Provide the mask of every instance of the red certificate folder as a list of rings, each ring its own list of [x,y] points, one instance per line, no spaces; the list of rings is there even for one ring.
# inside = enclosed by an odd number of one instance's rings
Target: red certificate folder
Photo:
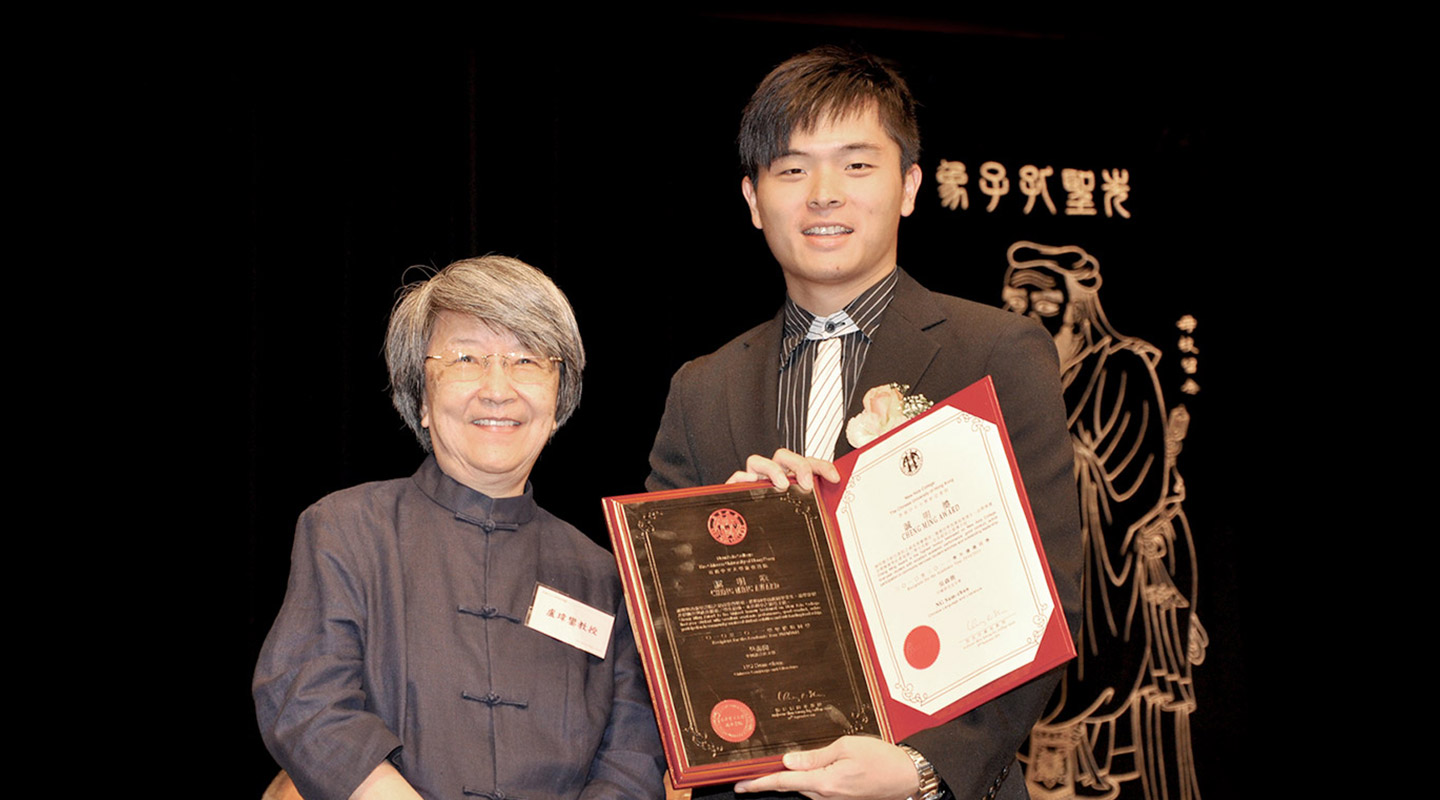
[[[917,732],[942,724],[1000,695],[1041,675],[1075,657],[1076,651],[1063,611],[1019,470],[991,378],[987,376],[947,398],[929,411],[834,462],[841,476],[838,483],[819,482],[822,505],[830,511],[829,520],[834,523],[834,513],[851,479],[857,462],[865,452],[884,447],[888,440],[903,435],[908,428],[947,405],[998,426],[1006,460],[1009,466],[1049,594],[1051,613],[1034,660],[978,688],[935,713],[924,714],[897,700],[890,688],[882,681],[880,687],[883,711],[889,727],[887,741],[900,741]],[[876,637],[858,602],[852,604],[864,637],[866,650],[874,664],[878,658]],[[844,545],[836,536],[834,542],[837,558],[845,561]],[[847,570],[845,574],[848,591],[855,592],[855,577]]]
[[[986,377],[916,418],[836,461],[840,483],[821,482],[818,493],[777,492],[766,483],[703,487],[607,498],[603,501],[635,636],[648,680],[674,785],[681,788],[732,781],[781,771],[784,751],[820,747],[848,733],[876,735],[893,742],[950,720],[1076,656],[990,378]],[[965,692],[951,703],[922,712],[902,696],[910,686],[887,683],[882,665],[901,651],[896,631],[934,630],[909,620],[868,620],[862,597],[871,584],[853,574],[837,518],[859,463],[866,453],[907,455],[923,420],[946,406],[997,426],[1004,453],[990,460],[1009,469],[1032,545],[1048,592],[1049,622],[1034,625],[1040,640],[1031,660]],[[923,660],[927,649],[961,647],[939,640],[919,645]],[[914,660],[913,635],[904,639],[905,657]],[[852,553],[857,569],[867,562]]]

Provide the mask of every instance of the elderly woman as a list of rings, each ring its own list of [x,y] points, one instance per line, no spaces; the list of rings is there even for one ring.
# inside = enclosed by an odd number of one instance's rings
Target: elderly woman
[[[411,478],[366,484],[327,496],[305,511],[298,522],[286,599],[261,652],[252,688],[266,745],[308,800],[331,798],[639,798],[663,796],[660,747],[614,561],[584,535],[537,506],[527,477],[546,443],[579,403],[584,355],[573,312],[563,293],[542,273],[515,259],[493,256],[456,262],[425,281],[408,286],[392,313],[386,345],[393,403],[430,455]]]

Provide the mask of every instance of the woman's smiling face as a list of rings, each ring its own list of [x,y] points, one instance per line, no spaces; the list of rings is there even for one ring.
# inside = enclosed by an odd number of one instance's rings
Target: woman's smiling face
[[[495,498],[520,495],[536,460],[556,428],[556,409],[560,367],[552,367],[546,381],[534,384],[516,383],[507,375],[501,358],[492,358],[478,381],[455,382],[439,380],[445,365],[441,360],[427,359],[426,388],[421,425],[429,430],[434,453],[441,470],[459,482]],[[427,353],[433,356],[456,350],[475,355],[526,353],[524,349],[509,330],[494,329],[477,319],[453,312],[442,312],[430,337]],[[542,358],[550,354],[527,353]]]

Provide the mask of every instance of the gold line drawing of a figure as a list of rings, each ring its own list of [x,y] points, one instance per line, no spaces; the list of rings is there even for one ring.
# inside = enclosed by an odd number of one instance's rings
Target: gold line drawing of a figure
[[[1195,609],[1197,581],[1194,540],[1184,511],[1185,485],[1175,464],[1190,422],[1184,404],[1167,411],[1156,369],[1162,352],[1142,339],[1121,335],[1111,325],[1097,297],[1101,283],[1100,262],[1079,246],[1048,246],[1019,240],[1008,249],[1003,295],[1007,309],[1036,319],[1048,328],[1057,345],[1080,496],[1085,555],[1082,581],[1083,617],[1077,659],[1071,662],[1050,709],[1034,727],[1022,760],[1028,764],[1026,782],[1032,799],[1144,797],[1148,800],[1200,800],[1188,722],[1196,707],[1191,668],[1203,662],[1208,640]]]

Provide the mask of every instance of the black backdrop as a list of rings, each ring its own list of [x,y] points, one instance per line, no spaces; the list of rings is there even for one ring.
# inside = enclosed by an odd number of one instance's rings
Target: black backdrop
[[[509,23],[476,19],[454,27],[366,28],[363,35],[251,29],[216,48],[186,47],[181,192],[202,256],[184,267],[208,331],[188,346],[229,356],[225,380],[202,381],[227,425],[204,445],[225,456],[196,467],[210,521],[199,580],[220,595],[200,631],[216,668],[201,670],[216,707],[205,712],[215,732],[192,765],[221,780],[220,794],[255,798],[275,769],[256,734],[247,683],[255,654],[283,595],[293,521],[304,507],[326,493],[358,482],[409,475],[421,453],[389,405],[380,347],[388,311],[406,269],[489,252],[519,256],[549,273],[575,304],[591,361],[581,408],[544,453],[532,477],[540,503],[604,542],[598,497],[638,490],[673,369],[775,313],[784,286],[739,194],[732,138],[744,100],[770,66],[816,43],[854,42],[899,61],[921,102],[925,181],[916,213],[902,225],[900,262],[929,287],[998,305],[1007,244],[1018,239],[1085,246],[1105,267],[1104,303],[1118,329],[1162,347],[1174,371],[1175,319],[1188,313],[1200,320],[1202,393],[1185,399],[1194,419],[1181,463],[1190,491],[1210,656],[1195,672],[1199,710],[1193,719],[1201,791],[1212,798],[1239,795],[1241,775],[1225,768],[1256,748],[1248,675],[1270,655],[1260,636],[1279,590],[1269,576],[1279,548],[1258,538],[1257,464],[1241,455],[1265,440],[1243,415],[1242,397],[1267,367],[1258,345],[1274,335],[1267,320],[1245,316],[1245,287],[1258,261],[1241,244],[1255,220],[1232,195],[1237,181],[1277,147],[1242,68],[1249,43],[1212,21],[988,18],[693,16],[660,19]],[[1021,163],[1054,164],[1051,195],[1063,209],[1060,168],[1130,169],[1132,219],[1022,216],[1018,187],[989,215],[975,181],[985,160],[1004,162],[1014,183]],[[938,204],[934,172],[941,158],[967,163],[971,209],[953,212]]]

